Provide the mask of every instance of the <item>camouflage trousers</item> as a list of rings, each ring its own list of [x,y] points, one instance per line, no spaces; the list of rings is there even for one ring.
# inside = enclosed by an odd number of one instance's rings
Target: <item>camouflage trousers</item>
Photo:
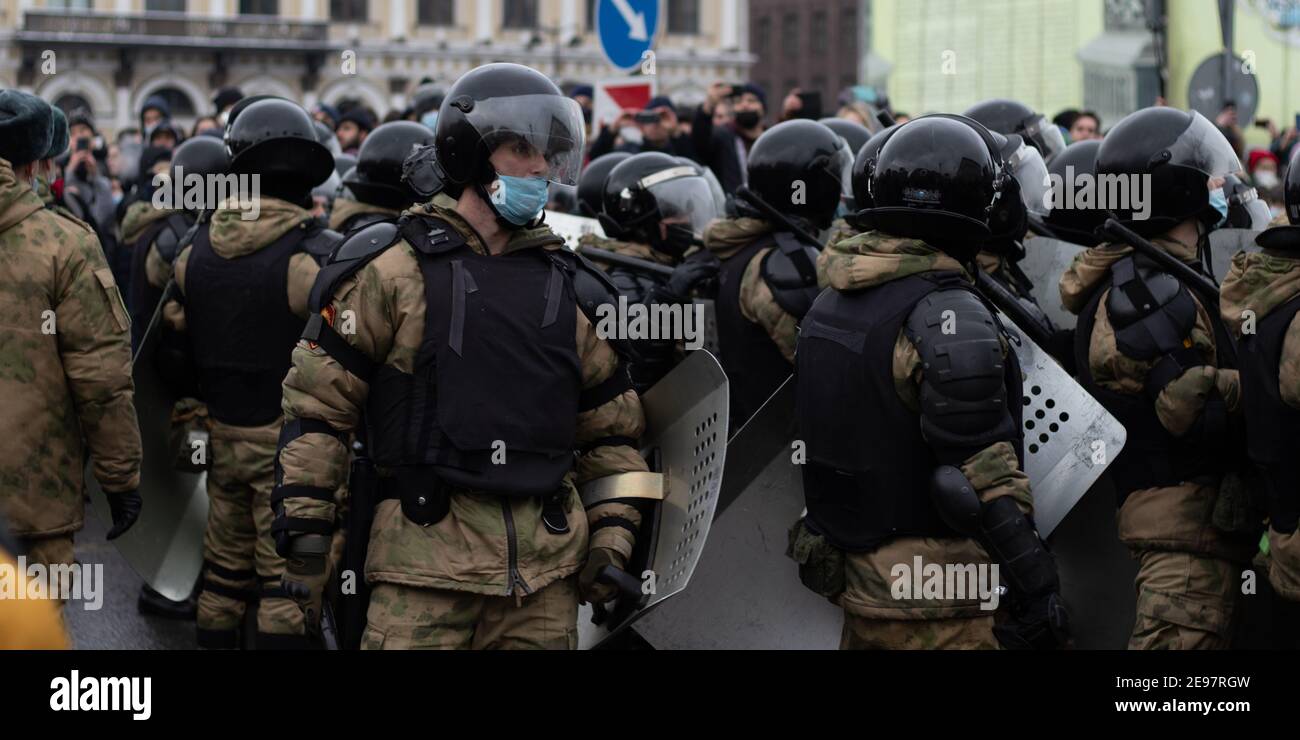
[[[866,618],[846,611],[840,646],[840,650],[996,650],[999,645],[993,633],[994,620],[992,616],[905,620]]]
[[[363,650],[418,649],[532,649],[571,650],[576,648],[578,599],[576,576],[569,576],[521,598],[379,583],[373,587],[362,644]]]
[[[25,556],[28,563],[39,563],[46,566],[59,565],[71,565],[75,562],[74,541],[72,532],[64,534],[44,537],[21,538],[20,542],[25,552]],[[50,600],[62,611],[65,606],[64,599],[55,597]]]
[[[285,562],[276,552],[271,531],[273,516],[270,504],[279,424],[273,427],[239,428],[214,423],[210,437],[208,477],[209,515],[204,540],[204,576],[197,606],[197,628],[200,647],[231,648],[238,647],[239,630],[250,603],[256,607],[258,647],[300,647],[305,644],[302,610],[284,594],[280,585]]]
[[[1128,646],[1130,650],[1190,649],[1225,649],[1230,646],[1232,621],[1236,595],[1240,588],[1240,567],[1229,561],[1204,554],[1174,551],[1138,550],[1136,554],[1140,562],[1136,583],[1138,593],[1136,622]]]

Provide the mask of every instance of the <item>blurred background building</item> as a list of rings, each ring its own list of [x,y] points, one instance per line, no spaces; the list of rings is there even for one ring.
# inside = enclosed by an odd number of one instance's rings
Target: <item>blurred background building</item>
[[[274,93],[305,103],[359,101],[380,113],[405,106],[407,92],[424,76],[446,84],[478,65],[501,60],[528,64],[562,82],[584,82],[617,76],[601,55],[591,14],[596,0],[0,0],[0,86],[30,90],[69,109],[83,103],[112,128],[131,126],[145,98],[156,93],[169,100],[175,121],[187,126],[197,115],[212,113],[212,94],[223,85],[238,85],[245,94]],[[750,64],[747,0],[672,0],[665,5],[664,30],[655,50],[660,91],[683,103],[698,102],[713,79],[748,79]],[[55,74],[47,74],[46,53],[54,52]]]

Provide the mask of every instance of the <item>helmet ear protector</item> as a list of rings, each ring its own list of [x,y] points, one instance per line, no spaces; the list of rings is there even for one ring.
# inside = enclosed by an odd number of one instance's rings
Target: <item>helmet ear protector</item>
[[[1019,186],[1014,177],[1008,175],[1005,159],[997,141],[986,127],[969,117],[956,114],[939,113],[923,116],[912,120],[917,121],[929,118],[943,118],[960,122],[972,128],[984,141],[994,165],[995,172],[992,184],[994,195],[987,208],[989,229],[996,234],[1003,230],[995,226],[1005,226],[1025,217],[1020,202]],[[881,153],[895,134],[908,124],[903,124],[887,132],[880,146],[866,167],[866,174],[869,192]],[[870,228],[871,219],[868,211],[859,211],[853,218],[861,227]]]

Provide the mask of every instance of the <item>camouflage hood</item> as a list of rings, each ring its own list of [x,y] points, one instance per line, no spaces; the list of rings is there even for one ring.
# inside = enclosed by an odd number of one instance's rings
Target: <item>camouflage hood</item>
[[[718,220],[706,229],[704,236],[705,247],[721,259],[729,257],[755,241],[758,238],[774,231],[773,225],[764,220],[747,217]]]
[[[1059,288],[1063,306],[1072,313],[1077,314],[1085,308],[1095,288],[1106,279],[1112,265],[1132,253],[1134,249],[1128,245],[1104,243],[1088,249],[1076,256],[1073,263],[1062,276]],[[1195,245],[1189,245],[1170,239],[1158,237],[1150,241],[1158,247],[1189,265],[1197,262],[1197,250]]]
[[[6,231],[33,213],[42,209],[43,205],[40,199],[27,183],[18,180],[9,162],[0,158],[0,232]]]
[[[1245,311],[1253,311],[1257,321],[1261,320],[1273,310],[1300,294],[1300,258],[1271,250],[1255,253],[1241,252],[1234,256],[1231,267],[1221,287],[1221,314],[1224,321],[1236,334],[1240,334]]]
[[[378,214],[395,217],[399,215],[399,210],[384,207],[351,199],[341,198],[335,198],[329,219],[329,229],[340,230],[343,224],[351,217],[364,214]]]
[[[244,220],[243,215],[249,211],[240,211],[237,205],[224,203],[213,213],[210,231],[210,240],[214,253],[224,258],[234,258],[253,253],[272,243],[291,229],[313,218],[310,211],[283,200],[264,196],[259,201],[260,210],[256,218]]]
[[[897,237],[877,231],[870,231],[831,244],[818,256],[819,283],[841,291],[868,288],[928,271],[957,271],[967,274],[959,262],[937,248],[917,239]]]
[[[176,211],[172,209],[163,209],[155,208],[149,200],[141,200],[132,203],[128,206],[122,220],[121,229],[123,241],[128,244],[134,244],[143,234],[150,225]]]

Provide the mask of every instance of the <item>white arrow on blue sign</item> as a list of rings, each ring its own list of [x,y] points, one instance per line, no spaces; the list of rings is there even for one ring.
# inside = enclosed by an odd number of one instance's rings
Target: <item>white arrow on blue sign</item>
[[[599,0],[595,13],[596,29],[603,53],[612,66],[624,71],[633,69],[642,63],[644,53],[652,47],[662,15],[662,0]]]

